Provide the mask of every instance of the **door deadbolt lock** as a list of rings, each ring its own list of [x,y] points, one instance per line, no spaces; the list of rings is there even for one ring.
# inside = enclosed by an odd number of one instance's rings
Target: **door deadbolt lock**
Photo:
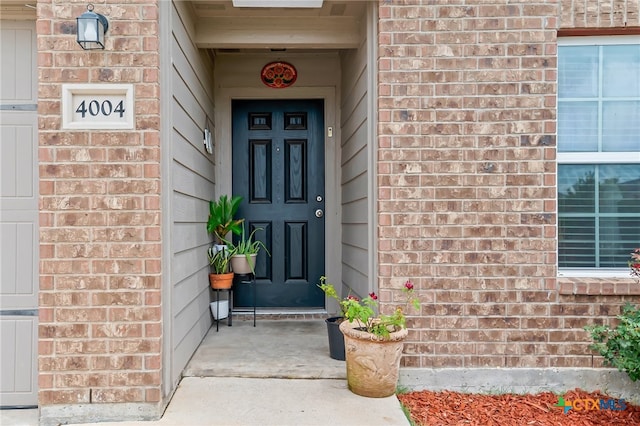
[[[322,202],[323,201],[323,197],[320,195],[319,194],[316,198],[317,203],[318,202]]]
[[[315,215],[318,219],[319,218],[323,217],[324,213],[322,209],[318,209],[315,211]]]

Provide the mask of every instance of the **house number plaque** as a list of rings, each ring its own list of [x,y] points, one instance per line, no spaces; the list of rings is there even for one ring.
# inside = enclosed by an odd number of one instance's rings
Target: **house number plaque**
[[[133,129],[134,125],[133,118],[133,85],[127,84],[81,84],[73,85],[63,85],[62,98],[63,128],[68,129]]]

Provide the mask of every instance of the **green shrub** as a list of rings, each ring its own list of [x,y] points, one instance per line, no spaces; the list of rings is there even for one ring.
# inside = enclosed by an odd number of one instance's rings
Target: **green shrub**
[[[632,381],[640,380],[640,306],[635,307],[628,302],[623,308],[622,314],[617,317],[620,321],[618,325],[614,328],[607,325],[601,326],[586,326],[585,329],[589,331],[594,342],[590,347],[604,357],[605,364],[618,368],[618,370],[627,372]]]

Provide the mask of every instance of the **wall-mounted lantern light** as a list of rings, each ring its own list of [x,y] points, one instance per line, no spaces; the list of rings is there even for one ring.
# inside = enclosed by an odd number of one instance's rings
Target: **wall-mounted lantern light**
[[[77,18],[77,41],[84,50],[103,49],[105,48],[104,37],[108,29],[108,21],[106,17],[100,14],[93,12],[94,6],[90,3],[87,7],[87,11],[78,17]]]

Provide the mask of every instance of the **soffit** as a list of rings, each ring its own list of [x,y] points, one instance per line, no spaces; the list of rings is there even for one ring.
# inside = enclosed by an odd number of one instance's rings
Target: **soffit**
[[[232,0],[226,1],[193,1],[191,5],[196,21],[195,42],[199,48],[226,49],[341,49],[358,47],[364,37],[362,22],[365,16],[367,0],[325,1],[321,8],[237,8],[232,6]]]
[[[211,17],[264,17],[268,18],[289,17],[349,16],[358,18],[363,16],[367,0],[324,1],[322,8],[238,8],[234,7],[231,0],[219,1],[211,0],[213,1],[193,1],[192,6],[197,16],[202,18]]]
[[[36,19],[36,0],[27,1],[5,0],[0,0],[0,19],[23,20],[31,20]]]

